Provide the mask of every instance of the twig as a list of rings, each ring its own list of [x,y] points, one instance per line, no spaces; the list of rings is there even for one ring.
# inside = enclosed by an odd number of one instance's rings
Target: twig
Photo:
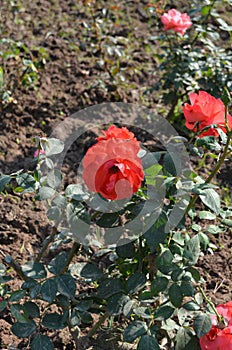
[[[37,262],[39,262],[43,256],[49,245],[53,240],[55,236],[57,233],[57,228],[58,227],[54,226],[51,234],[48,238],[47,240],[44,244],[41,250],[38,254],[35,260]]]

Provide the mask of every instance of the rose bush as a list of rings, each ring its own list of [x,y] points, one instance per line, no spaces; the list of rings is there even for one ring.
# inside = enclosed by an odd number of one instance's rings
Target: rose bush
[[[113,126],[106,131],[104,136],[97,138],[98,142],[89,149],[86,154],[83,161],[83,178],[87,186],[91,191],[100,193],[104,198],[112,200],[128,198],[139,189],[144,178],[142,163],[137,155],[140,149],[139,143],[132,132],[130,132],[125,128],[117,128]]]
[[[211,315],[212,322],[212,326],[211,330],[200,339],[201,350],[232,350],[232,302],[230,301],[226,303],[218,305],[216,308],[219,315],[223,317],[224,321],[223,323],[219,324],[216,315]]]
[[[165,13],[161,16],[161,20],[164,26],[164,28],[163,28],[165,31],[170,30],[174,30],[174,31],[179,33],[182,35],[184,35],[187,29],[192,26],[192,23],[189,16],[188,17],[187,13],[181,13],[178,11],[174,9],[170,9],[167,13]]]
[[[199,94],[195,93],[190,93],[189,96],[191,104],[185,103],[183,109],[184,114],[186,121],[185,125],[188,129],[197,131],[197,125],[200,131],[208,127],[210,128],[206,131],[204,131],[199,135],[200,137],[207,136],[218,136],[218,131],[214,128],[209,126],[214,125],[226,132],[225,107],[221,99],[214,97],[208,93],[204,91],[199,91]],[[232,118],[227,112],[227,118],[228,126],[231,130],[232,126]]]

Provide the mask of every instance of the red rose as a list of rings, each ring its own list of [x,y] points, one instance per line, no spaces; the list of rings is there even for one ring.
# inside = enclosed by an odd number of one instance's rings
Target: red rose
[[[198,123],[199,130],[202,130],[207,127],[211,125],[216,125],[220,128],[226,133],[225,122],[225,107],[221,99],[216,98],[204,91],[199,91],[199,94],[194,93],[190,93],[189,97],[191,104],[185,103],[183,109],[184,114],[186,121],[185,125],[188,129],[196,131],[197,130],[196,126]],[[209,128],[208,130],[201,133],[199,137],[208,136],[218,136],[218,132],[213,128]],[[227,118],[229,127],[232,128],[232,118],[228,113]]]
[[[179,33],[182,35],[184,35],[187,29],[192,26],[192,23],[189,16],[188,17],[187,13],[183,13],[183,14],[178,11],[174,9],[170,9],[167,13],[165,13],[161,16],[161,20],[164,26],[164,28],[163,28],[165,31],[174,29],[174,31]]]
[[[137,155],[140,149],[139,142],[134,138],[134,134],[130,133],[125,127],[121,132],[112,128],[105,133],[105,137],[101,138],[99,142],[90,148],[87,152],[83,160],[83,178],[87,186],[91,191],[100,193],[104,198],[112,200],[128,198],[139,189],[144,178],[144,175],[141,161]],[[132,134],[129,139],[123,137],[127,133]],[[119,139],[115,136],[111,137],[113,131],[113,135],[120,135]]]
[[[129,131],[126,127],[117,128],[116,126],[112,125],[107,130],[107,131],[102,130],[101,132],[105,135],[97,138],[98,141],[100,141],[114,138],[117,139],[121,139],[132,140],[138,143],[138,142],[133,133]]]
[[[216,308],[219,314],[224,317],[225,322],[225,326],[218,325],[216,316],[212,316],[212,327],[210,331],[202,337],[200,339],[200,345],[202,350],[232,350],[232,303],[231,301],[224,304],[219,304]]]

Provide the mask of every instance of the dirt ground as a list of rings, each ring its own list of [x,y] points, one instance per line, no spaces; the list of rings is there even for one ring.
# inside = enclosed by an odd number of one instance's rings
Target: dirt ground
[[[46,53],[46,62],[44,68],[39,68],[39,78],[34,87],[17,87],[14,92],[13,101],[2,110],[0,121],[0,172],[6,174],[22,169],[30,169],[34,168],[33,157],[35,146],[32,140],[36,135],[49,135],[55,126],[66,117],[86,107],[104,102],[119,102],[144,103],[142,92],[154,84],[157,65],[156,59],[147,49],[146,45],[152,33],[152,27],[146,9],[146,1],[102,1],[96,5],[96,11],[101,11],[104,6],[111,17],[111,27],[104,30],[111,33],[112,38],[129,37],[128,56],[121,60],[126,83],[116,84],[112,77],[105,75],[105,68],[101,64],[101,53],[97,43],[99,33],[87,31],[86,25],[91,19],[91,13],[84,1],[62,0],[39,0],[33,1],[23,0],[11,2],[6,0],[1,0],[1,36],[25,43],[36,54],[35,47],[42,47]],[[51,226],[40,203],[32,201],[32,195],[22,196],[10,193],[7,197],[0,196],[0,244],[1,256],[9,254],[19,262],[25,261],[37,253],[45,237],[51,233]],[[212,254],[208,252],[200,258],[199,267],[206,281],[205,289],[213,301],[221,302],[231,300],[232,296],[232,254],[232,233],[228,232],[210,237],[217,248]],[[0,349],[26,349],[25,344],[10,332],[12,320],[8,314],[0,314]],[[57,336],[53,334],[57,349],[74,349],[73,344],[68,332],[63,331]],[[231,186],[231,169],[225,168],[218,178],[222,185]],[[107,342],[98,340],[85,349],[101,350],[113,349],[111,344],[107,347]],[[148,108],[156,108],[156,101],[152,96],[146,96],[145,103]],[[75,168],[70,164],[68,170],[71,178],[75,173]],[[20,285],[22,281],[15,277],[14,286]]]

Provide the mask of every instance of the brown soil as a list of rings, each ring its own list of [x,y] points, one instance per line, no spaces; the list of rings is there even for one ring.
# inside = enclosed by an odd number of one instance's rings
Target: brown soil
[[[149,23],[145,2],[131,1],[129,6],[122,0],[117,7],[113,2],[101,1],[96,4],[95,11],[100,12],[104,7],[111,13],[111,28],[105,29],[113,38],[128,37],[132,42],[133,49],[127,48],[128,56],[121,61],[127,84],[119,84],[114,82],[111,77],[105,75],[105,69],[100,65],[101,53],[97,47],[98,33],[88,32],[85,26],[91,19],[91,11],[87,1],[55,0],[39,0],[33,1],[23,0],[12,2],[1,0],[1,36],[25,43],[33,51],[38,46],[44,48],[47,55],[45,67],[39,70],[39,79],[34,88],[17,87],[13,96],[14,100],[2,110],[0,122],[0,172],[6,174],[22,169],[30,169],[34,168],[33,155],[35,148],[32,138],[38,135],[49,135],[52,130],[60,121],[85,107],[103,102],[120,102],[143,103],[142,92],[153,85],[155,78],[153,73],[157,65],[154,56],[145,49],[148,38],[152,33],[152,27]],[[51,226],[40,203],[33,201],[31,195],[20,196],[12,192],[5,196],[1,196],[0,229],[1,258],[8,254],[21,263],[34,256],[38,251],[45,237],[51,233]],[[207,294],[217,303],[232,300],[231,262],[232,236],[230,231],[215,237],[211,237],[218,248],[213,254],[207,253],[200,258],[199,267],[205,278]],[[12,321],[8,314],[0,314],[0,349],[27,349],[26,343],[10,333]],[[74,349],[73,344],[68,332],[64,330],[55,337],[56,349]],[[84,348],[88,349],[103,350],[115,348],[105,340],[93,342]],[[220,174],[221,182],[231,186],[231,177],[226,169]],[[152,97],[146,96],[147,107],[156,108],[156,103]],[[23,282],[15,276],[14,289]],[[91,42],[96,43],[96,50],[91,46]],[[121,19],[121,24],[117,25],[117,18]],[[75,169],[70,169],[71,174],[75,174]]]

